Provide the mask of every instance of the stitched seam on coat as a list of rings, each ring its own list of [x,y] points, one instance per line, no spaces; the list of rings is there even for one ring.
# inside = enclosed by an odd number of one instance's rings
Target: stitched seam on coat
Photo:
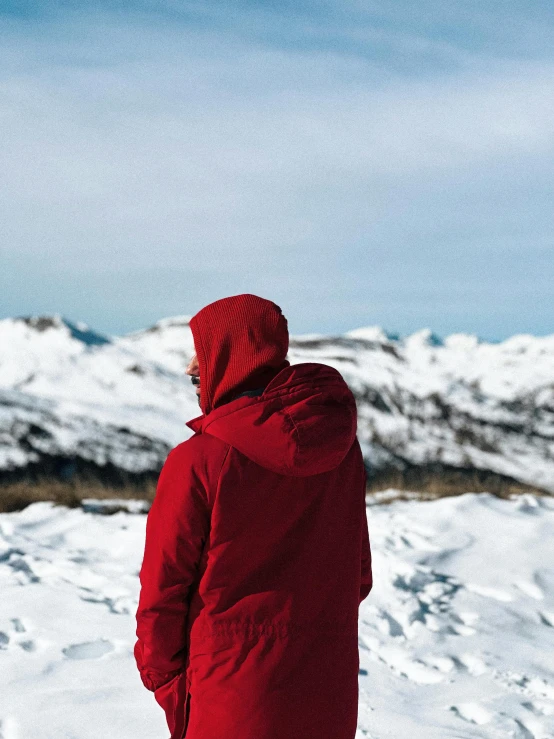
[[[243,621],[213,623],[206,627],[209,633],[194,634],[191,640],[208,640],[212,638],[231,636],[270,636],[276,638],[285,638],[299,635],[314,628],[314,624],[266,624]],[[315,625],[319,632],[326,633],[358,635],[358,623],[346,624],[331,622],[326,622]]]
[[[294,452],[293,459],[293,465],[298,455],[299,449],[301,445],[301,437],[297,426],[294,421],[292,417],[286,408],[282,399],[280,397],[281,408],[284,414],[291,424],[297,439],[297,444]]]
[[[217,482],[216,485],[214,497],[214,502],[219,490],[220,484],[223,468],[231,450],[232,446],[228,444],[228,447],[223,459],[218,476]],[[210,510],[211,512],[211,507]]]

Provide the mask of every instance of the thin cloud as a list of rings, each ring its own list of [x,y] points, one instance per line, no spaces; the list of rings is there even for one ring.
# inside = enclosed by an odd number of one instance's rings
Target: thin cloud
[[[484,63],[481,52],[468,54],[465,67],[405,76],[386,60],[372,60],[336,49],[284,48],[281,43],[262,44],[215,27],[152,24],[139,14],[129,18],[114,15],[48,21],[47,35],[12,24],[4,31],[0,80],[3,101],[1,159],[6,194],[0,206],[11,275],[20,274],[30,259],[35,260],[36,280],[58,285],[58,276],[76,276],[91,294],[126,274],[143,293],[150,273],[171,282],[170,296],[149,296],[143,320],[112,292],[108,313],[121,316],[119,326],[135,327],[162,314],[191,311],[170,273],[201,282],[191,301],[201,305],[206,296],[266,285],[297,306],[299,330],[317,330],[316,317],[301,306],[308,294],[327,301],[318,304],[320,328],[374,322],[351,309],[366,302],[391,329],[417,328],[424,320],[440,330],[445,326],[444,303],[451,280],[455,329],[463,329],[454,303],[462,298],[455,274],[481,285],[468,319],[484,331],[510,332],[508,315],[502,328],[486,318],[495,276],[480,284],[482,255],[507,252],[522,241],[538,290],[546,289],[543,256],[549,232],[549,187],[554,167],[554,63],[495,58]],[[413,292],[415,274],[425,295],[435,294],[442,308],[435,319],[415,294],[413,316],[399,313],[390,291]],[[56,291],[68,314],[78,296],[64,288]],[[8,314],[21,302],[7,284],[4,293]],[[532,321],[531,304],[521,306],[525,321]],[[187,259],[202,273],[181,271]],[[100,329],[107,313],[95,309]],[[455,42],[439,42],[456,50]],[[524,200],[531,186],[532,202]]]

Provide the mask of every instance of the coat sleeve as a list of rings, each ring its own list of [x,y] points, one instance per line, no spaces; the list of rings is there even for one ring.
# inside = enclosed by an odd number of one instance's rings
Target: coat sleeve
[[[364,470],[363,508],[361,532],[362,539],[361,556],[361,577],[359,603],[361,603],[369,594],[372,588],[373,583],[372,572],[372,563],[371,552],[368,528],[367,513],[365,502],[366,475]]]
[[[149,690],[155,690],[185,670],[187,657],[186,624],[191,587],[195,581],[204,544],[209,533],[210,519],[206,490],[194,471],[190,452],[186,451],[186,442],[169,453],[160,474],[153,503],[147,517],[144,555],[139,575],[141,587],[136,617],[137,627],[134,654],[143,684]]]

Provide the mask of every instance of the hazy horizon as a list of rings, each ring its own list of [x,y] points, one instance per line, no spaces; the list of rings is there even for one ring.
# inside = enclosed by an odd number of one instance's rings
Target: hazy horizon
[[[290,328],[291,324],[288,320],[290,337],[304,337],[313,335],[336,336],[341,336],[348,332],[360,330],[377,328],[383,331],[391,340],[398,340],[423,331],[429,331],[431,336],[442,341],[450,335],[457,334],[464,334],[470,336],[476,336],[480,342],[491,343],[501,343],[515,336],[528,335],[538,338],[554,337],[554,332],[542,334],[535,334],[527,332],[516,332],[500,338],[487,337],[471,331],[452,331],[441,335],[430,326],[422,326],[412,331],[404,333],[376,323],[366,323],[348,327],[341,331],[296,331]],[[24,314],[9,316],[0,316],[0,320],[12,319],[17,320],[28,319],[53,318],[57,317],[81,330],[85,328],[99,335],[107,337],[120,337],[147,330],[156,324],[168,320],[186,318],[190,318],[194,313],[186,313],[163,316],[148,324],[114,332],[103,329],[83,319],[76,319],[69,315],[54,312],[39,314]]]

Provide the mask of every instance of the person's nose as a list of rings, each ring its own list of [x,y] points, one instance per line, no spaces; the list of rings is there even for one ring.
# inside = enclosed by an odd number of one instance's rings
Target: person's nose
[[[185,373],[190,376],[197,376],[199,373],[199,368],[198,359],[196,354],[194,354],[191,360],[185,369]]]

